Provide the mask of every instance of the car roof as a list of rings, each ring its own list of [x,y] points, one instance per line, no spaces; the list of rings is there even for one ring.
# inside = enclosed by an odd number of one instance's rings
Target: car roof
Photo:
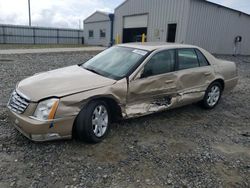
[[[197,48],[197,46],[190,45],[184,44],[173,43],[159,42],[147,42],[143,43],[130,43],[120,44],[116,46],[125,47],[134,48],[143,50],[152,51],[159,49],[166,49],[183,48]]]

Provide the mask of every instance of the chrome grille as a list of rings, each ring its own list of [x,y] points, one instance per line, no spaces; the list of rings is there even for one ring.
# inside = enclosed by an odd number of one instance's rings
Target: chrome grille
[[[11,95],[10,99],[7,106],[8,106],[8,108],[15,112],[20,114],[24,112],[27,108],[29,104],[29,100],[24,98],[24,97],[20,95],[15,91],[11,94]]]

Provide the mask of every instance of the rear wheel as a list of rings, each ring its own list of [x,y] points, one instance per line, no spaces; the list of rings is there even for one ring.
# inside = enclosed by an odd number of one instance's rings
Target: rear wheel
[[[106,136],[109,130],[110,118],[110,114],[108,106],[104,101],[92,101],[81,111],[77,117],[75,124],[75,134],[78,139],[84,141],[95,143],[101,142]]]
[[[222,87],[220,83],[219,82],[215,82],[213,83],[207,88],[204,98],[202,102],[204,108],[205,107],[207,109],[213,109],[218,103],[221,97],[222,93]]]

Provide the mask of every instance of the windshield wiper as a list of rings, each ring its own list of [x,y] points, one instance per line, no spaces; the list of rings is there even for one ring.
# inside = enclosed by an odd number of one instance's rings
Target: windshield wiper
[[[85,67],[83,68],[91,72],[95,73],[99,75],[102,75],[100,73],[95,70],[90,68]]]

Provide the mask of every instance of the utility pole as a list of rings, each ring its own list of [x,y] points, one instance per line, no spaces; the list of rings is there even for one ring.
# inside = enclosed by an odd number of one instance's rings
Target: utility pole
[[[28,4],[29,18],[29,26],[31,26],[31,13],[30,4],[30,0],[28,0]]]

